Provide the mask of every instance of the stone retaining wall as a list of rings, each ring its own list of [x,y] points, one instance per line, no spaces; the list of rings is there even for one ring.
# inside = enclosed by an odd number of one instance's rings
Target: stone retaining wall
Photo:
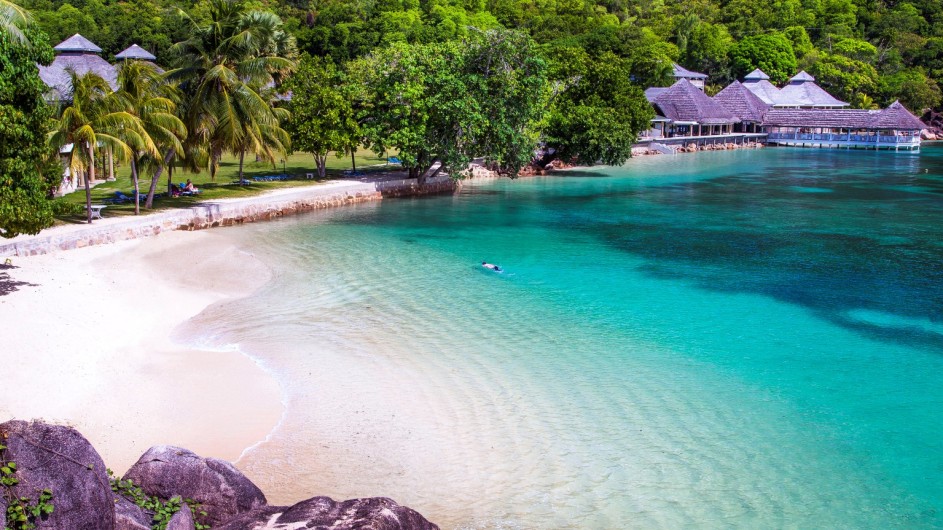
[[[455,192],[461,187],[461,183],[444,175],[429,180],[420,188],[415,179],[408,179],[377,182],[350,182],[326,188],[315,186],[277,195],[266,195],[239,200],[227,200],[203,203],[192,207],[152,213],[148,215],[104,220],[66,230],[59,228],[49,229],[35,236],[21,236],[0,246],[0,256],[23,256],[40,254],[151,236],[170,230],[195,230],[267,220],[314,210],[348,205],[397,197],[415,196]]]

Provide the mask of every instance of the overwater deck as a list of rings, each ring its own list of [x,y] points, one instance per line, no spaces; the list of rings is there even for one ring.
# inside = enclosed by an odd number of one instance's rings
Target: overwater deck
[[[772,132],[767,135],[767,144],[772,145],[803,147],[834,148],[845,149],[896,150],[919,151],[921,143],[920,135],[912,136],[878,135],[859,135],[847,133],[843,134],[825,133],[794,133]]]
[[[703,145],[724,144],[732,143],[735,144],[742,144],[765,141],[767,133],[726,133],[728,134],[692,136],[654,137],[640,137],[635,146],[648,147],[653,143],[665,145],[679,145],[684,146],[693,143],[699,147]]]

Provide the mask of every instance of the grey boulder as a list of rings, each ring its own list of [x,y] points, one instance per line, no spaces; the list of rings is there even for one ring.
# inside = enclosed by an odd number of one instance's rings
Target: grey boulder
[[[215,528],[215,530],[291,530],[301,528],[310,529],[355,530],[438,530],[438,526],[425,519],[421,514],[390,499],[381,497],[355,499],[338,502],[323,496],[309,499],[288,507],[264,507],[236,517]]]
[[[201,457],[186,449],[172,446],[156,446],[149,449],[128,471],[123,478],[132,481],[147,494],[165,500],[178,496],[184,499],[192,499],[201,505],[200,509],[208,514],[200,522],[214,527],[238,514],[266,505],[266,500],[261,490],[231,464],[222,460]]]
[[[144,510],[125,497],[118,495],[114,495],[115,506],[116,530],[150,530],[151,516],[144,512]]]
[[[194,530],[195,526],[192,513],[188,505],[183,504],[178,512],[172,516],[167,525],[166,530]]]
[[[54,511],[35,523],[37,528],[81,530],[115,530],[115,513],[114,502],[105,466],[100,456],[86,439],[72,427],[14,420],[0,424],[0,439],[7,448],[4,452],[4,460],[15,462],[17,466],[15,474],[19,481],[10,492],[14,497],[29,497],[34,503],[43,489],[50,489],[53,496],[50,502],[54,507]]]

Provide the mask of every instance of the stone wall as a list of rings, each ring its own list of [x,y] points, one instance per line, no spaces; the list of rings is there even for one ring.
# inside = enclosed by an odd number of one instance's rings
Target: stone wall
[[[93,224],[53,228],[34,236],[20,236],[0,246],[0,256],[23,256],[40,254],[151,236],[170,230],[195,230],[268,220],[318,209],[330,208],[397,197],[415,196],[456,192],[461,184],[447,176],[436,176],[420,188],[415,179],[408,179],[373,182],[348,181],[295,189],[279,193],[236,200],[209,201],[189,208],[164,211],[141,216],[104,219]]]

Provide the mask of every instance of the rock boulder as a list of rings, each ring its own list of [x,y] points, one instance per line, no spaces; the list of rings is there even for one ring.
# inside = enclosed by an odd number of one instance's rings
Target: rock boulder
[[[15,474],[20,482],[12,488],[12,495],[35,500],[42,489],[51,489],[53,496],[51,503],[55,510],[41,521],[37,521],[37,528],[46,528],[82,530],[115,530],[115,513],[114,502],[105,466],[100,456],[86,439],[72,427],[51,425],[40,422],[10,421],[0,425],[0,439],[7,448],[3,455],[5,460],[17,462],[17,470]]]
[[[186,449],[170,446],[156,446],[149,449],[128,471],[123,478],[132,481],[148,494],[166,500],[176,496],[197,501],[208,515],[200,522],[215,527],[222,522],[236,515],[264,506],[267,502],[261,490],[231,464],[222,460],[201,457]]]
[[[152,518],[141,508],[123,496],[114,495],[115,508],[116,530],[149,530],[151,527],[150,523]]]
[[[167,525],[166,530],[194,530],[195,526],[193,516],[189,506],[183,504],[178,512],[172,516]]]
[[[264,507],[236,517],[214,528],[218,530],[284,530],[300,528],[329,528],[333,530],[352,530],[356,529],[383,530],[438,530],[438,526],[428,521],[419,513],[388,498],[379,497],[358,499],[336,502],[327,497],[315,497],[288,507]]]

